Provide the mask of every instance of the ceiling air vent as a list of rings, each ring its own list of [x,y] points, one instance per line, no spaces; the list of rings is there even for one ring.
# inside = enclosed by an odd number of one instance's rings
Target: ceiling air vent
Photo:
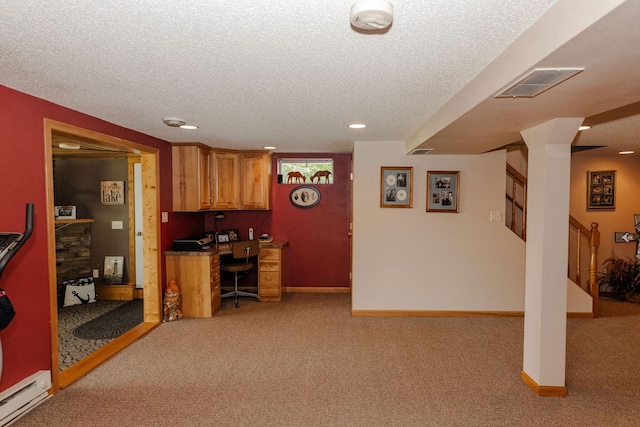
[[[497,98],[532,98],[583,71],[585,68],[536,68],[527,74],[517,82],[512,84],[495,96]]]
[[[429,148],[417,148],[408,153],[411,155],[425,155],[430,153],[435,149]]]

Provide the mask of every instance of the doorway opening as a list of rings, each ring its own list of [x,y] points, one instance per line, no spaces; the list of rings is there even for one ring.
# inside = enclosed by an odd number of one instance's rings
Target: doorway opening
[[[54,393],[65,387],[145,333],[161,323],[161,277],[159,210],[159,194],[158,151],[157,149],[45,118],[45,165],[47,200],[48,264],[49,273],[51,325],[52,385]],[[89,159],[114,158],[126,158],[131,167],[130,184],[134,179],[134,165],[139,164],[139,190],[135,197],[142,200],[136,200],[141,216],[141,225],[143,232],[141,238],[142,250],[135,252],[136,231],[132,224],[129,234],[130,250],[129,271],[135,276],[136,292],[141,292],[143,299],[143,322],[127,332],[109,342],[93,353],[66,369],[60,371],[58,331],[58,287],[56,257],[53,158],[62,155],[68,156],[76,156]],[[60,144],[76,148],[72,150],[60,149]],[[143,265],[140,275],[134,274],[138,265]],[[134,219],[133,203],[130,203],[132,212],[130,218]],[[128,194],[133,197],[136,192],[132,191]]]

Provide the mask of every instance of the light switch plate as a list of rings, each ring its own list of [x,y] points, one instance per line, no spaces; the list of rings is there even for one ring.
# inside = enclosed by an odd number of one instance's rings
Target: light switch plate
[[[123,229],[123,221],[112,221],[112,229]]]
[[[162,212],[161,215],[161,222],[163,223],[167,223],[168,221],[168,212]]]
[[[491,211],[490,214],[490,221],[493,222],[498,222],[502,221],[502,211]]]

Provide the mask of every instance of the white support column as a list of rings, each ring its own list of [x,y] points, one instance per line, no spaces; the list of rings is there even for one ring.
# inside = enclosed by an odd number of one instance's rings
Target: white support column
[[[568,237],[571,144],[584,118],[558,118],[521,132],[528,149],[527,232],[525,296],[524,349],[522,380],[540,396],[565,396],[566,334]]]

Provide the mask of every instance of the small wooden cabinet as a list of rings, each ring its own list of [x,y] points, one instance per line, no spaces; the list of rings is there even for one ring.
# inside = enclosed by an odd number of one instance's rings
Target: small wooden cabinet
[[[180,306],[184,317],[211,317],[220,310],[221,283],[220,278],[220,256],[213,251],[189,252],[170,252],[165,252],[166,262],[166,271],[167,281],[175,280],[180,289],[181,302]]]
[[[281,301],[285,288],[285,249],[286,243],[282,244],[271,244],[267,246],[261,246],[259,250],[258,263],[258,294],[261,301]]]
[[[177,144],[172,147],[172,172],[173,194],[173,210],[180,212],[191,212],[212,209],[213,203],[212,178],[212,154],[210,148],[201,144]]]

